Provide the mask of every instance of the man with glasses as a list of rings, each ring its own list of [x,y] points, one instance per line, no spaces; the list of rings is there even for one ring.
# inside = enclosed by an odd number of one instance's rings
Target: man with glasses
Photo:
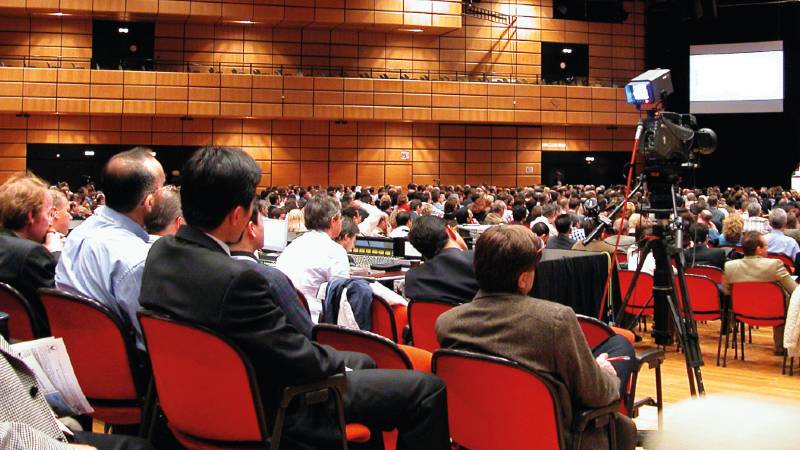
[[[154,194],[163,186],[165,177],[162,167],[149,149],[138,147],[113,156],[103,169],[103,189],[106,195],[106,206],[97,209],[93,215],[69,234],[56,270],[56,283],[57,287],[92,298],[109,307],[125,324],[136,329],[138,347],[143,350],[144,346],[136,315],[139,308],[138,300],[144,263],[150,247],[148,243],[149,237],[144,227],[145,217],[152,212]]]

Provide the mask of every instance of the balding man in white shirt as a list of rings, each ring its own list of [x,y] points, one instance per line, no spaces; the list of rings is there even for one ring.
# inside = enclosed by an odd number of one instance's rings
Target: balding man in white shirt
[[[305,227],[310,230],[294,240],[277,259],[276,267],[290,278],[295,287],[303,293],[308,303],[312,321],[316,324],[322,311],[322,303],[317,297],[317,292],[322,284],[336,278],[350,278],[350,271],[346,250],[335,241],[341,231],[342,221],[340,202],[329,196],[318,195],[309,199],[304,208]]]

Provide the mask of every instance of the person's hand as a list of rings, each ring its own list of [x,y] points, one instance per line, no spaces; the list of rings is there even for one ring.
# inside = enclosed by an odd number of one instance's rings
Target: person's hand
[[[63,240],[61,234],[53,230],[51,230],[46,233],[44,244],[43,244],[48,251],[52,253],[59,252],[63,250]]]
[[[616,377],[617,373],[615,369],[612,364],[608,360],[608,353],[601,353],[596,359],[598,366],[612,375]]]
[[[81,444],[68,444],[72,449],[79,450],[97,450],[97,448],[95,447],[90,446]]]

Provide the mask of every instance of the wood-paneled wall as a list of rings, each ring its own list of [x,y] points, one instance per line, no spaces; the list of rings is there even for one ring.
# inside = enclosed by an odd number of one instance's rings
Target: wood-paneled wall
[[[546,0],[542,5],[501,2],[482,2],[481,7],[516,15],[516,21],[509,26],[467,17],[457,29],[438,36],[405,32],[387,32],[344,29],[336,26],[277,28],[260,24],[253,25],[188,23],[160,20],[156,23],[155,55],[158,60],[211,64],[215,63],[339,67],[354,67],[379,71],[418,71],[412,77],[428,71],[471,73],[493,73],[502,78],[532,79],[541,74],[541,41],[589,44],[589,79],[607,84],[613,79],[620,84],[644,70],[644,27],[642,2],[626,2],[626,8],[631,13],[624,24],[611,24],[552,19],[552,8]],[[91,20],[87,18],[26,17],[0,16],[0,56],[38,56],[89,59],[91,55]],[[399,0],[374,0],[376,4]],[[162,69],[171,66],[161,63]]]
[[[247,118],[341,120],[395,120],[478,123],[627,125],[638,120],[637,111],[625,102],[623,89],[617,88],[495,83],[282,76],[271,75],[188,73],[74,69],[53,69],[0,67],[0,112],[42,114],[104,114]]]
[[[421,28],[428,32],[444,32],[461,26],[461,2],[457,0],[0,0],[0,10],[15,14],[50,14],[58,12],[77,17],[107,16],[116,17],[121,15],[136,20],[165,20],[210,23],[242,21],[251,21],[262,25],[323,26],[338,26],[377,29],[395,29],[405,27]]]
[[[411,182],[430,183],[438,179],[444,184],[469,183],[488,183],[511,186],[539,183],[541,179],[541,150],[629,151],[633,132],[632,125],[616,129],[601,127],[462,125],[384,122],[275,121],[246,119],[194,119],[106,116],[30,116],[0,115],[0,182],[15,172],[25,170],[26,143],[199,146],[221,145],[242,147],[260,163],[263,173],[261,185],[312,184],[340,183],[369,185],[404,184]]]

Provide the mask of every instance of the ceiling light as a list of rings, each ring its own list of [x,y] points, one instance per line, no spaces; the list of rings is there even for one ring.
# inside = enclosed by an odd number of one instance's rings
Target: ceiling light
[[[588,156],[584,159],[588,162],[592,162],[596,159],[595,158],[591,156]]]
[[[255,24],[257,23],[251,20],[235,20],[232,22],[237,24],[250,25]]]
[[[56,158],[60,158],[61,155],[60,154],[56,154]]]
[[[95,151],[91,150],[87,150],[85,151],[84,152],[84,156],[93,156],[95,155]]]
[[[571,54],[573,50],[570,48],[563,48],[562,51],[562,53],[567,54]]]
[[[414,29],[399,29],[399,31],[410,32],[415,33],[419,33],[424,31],[424,30],[416,28],[412,28]]]
[[[64,13],[60,11],[56,12],[50,13],[48,15],[60,17],[64,16],[68,16],[71,14]]]
[[[559,148],[564,149],[567,147],[565,143],[551,143],[547,142],[542,144],[543,149],[544,148]]]
[[[119,27],[118,29],[118,33],[125,34],[127,34],[129,32],[129,28],[125,27]]]

